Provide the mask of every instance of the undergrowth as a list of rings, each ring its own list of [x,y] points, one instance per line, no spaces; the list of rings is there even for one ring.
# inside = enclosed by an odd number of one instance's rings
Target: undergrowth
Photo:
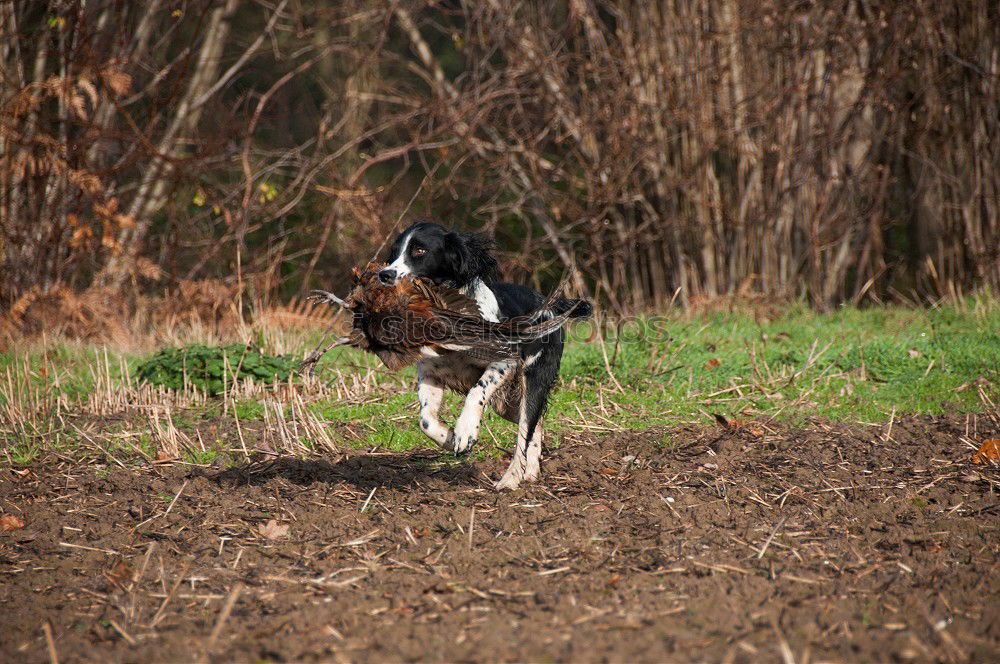
[[[594,322],[579,323],[570,329],[559,382],[551,396],[546,417],[547,445],[558,445],[561,431],[603,431],[714,422],[714,415],[794,424],[811,417],[873,424],[908,414],[976,413],[990,407],[1000,383],[1000,304],[987,297],[936,308],[843,309],[826,315],[795,306],[773,320],[758,320],[749,312],[644,317],[604,326],[603,343]],[[342,446],[403,450],[433,445],[418,431],[413,369],[390,373],[373,358],[343,347],[328,354],[318,366],[318,380],[297,380],[289,371],[320,339],[320,334],[267,332],[260,350],[242,345],[163,350],[149,358],[67,341],[0,353],[0,445],[8,462],[25,463],[56,445],[63,451],[117,449],[120,458],[153,457],[163,448],[193,463],[215,463],[259,449],[301,454]],[[492,414],[486,416],[476,455],[499,455],[513,446],[517,427]],[[448,395],[443,418],[453,421],[461,406],[460,395]],[[141,378],[182,390],[140,392]],[[256,378],[253,388],[233,386],[232,376]],[[118,412],[114,428],[103,421]],[[165,420],[149,419],[159,409]]]
[[[247,345],[237,344],[215,347],[197,344],[178,348],[163,349],[138,365],[136,373],[139,378],[153,384],[179,390],[190,384],[214,396],[224,391],[229,385],[249,379],[264,383],[287,380],[300,360],[290,356],[273,356]]]

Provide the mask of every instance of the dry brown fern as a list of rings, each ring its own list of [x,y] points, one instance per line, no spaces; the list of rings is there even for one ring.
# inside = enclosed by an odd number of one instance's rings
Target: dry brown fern
[[[238,307],[238,303],[242,295],[239,284],[229,284],[219,279],[205,279],[203,280],[182,280],[169,290],[163,300],[162,307],[155,311],[152,323],[157,326],[182,327],[199,327],[226,336],[236,331],[242,323]]]
[[[23,294],[0,319],[0,345],[8,346],[19,340],[30,340],[41,336],[60,337],[119,345],[126,345],[133,336],[130,327],[127,302],[115,292],[95,286],[79,293],[64,284],[58,283],[46,288],[37,285]]]
[[[287,304],[263,306],[254,308],[253,322],[255,326],[279,328],[283,330],[304,329],[326,329],[334,325],[337,320],[339,312],[315,301],[296,298]],[[345,330],[348,323],[344,323]]]

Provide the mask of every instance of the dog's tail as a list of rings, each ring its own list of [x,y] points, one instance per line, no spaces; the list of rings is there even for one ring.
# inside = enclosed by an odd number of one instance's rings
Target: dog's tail
[[[585,300],[580,299],[562,298],[555,301],[552,306],[552,311],[557,315],[568,313],[569,318],[589,318],[593,312],[593,308],[591,303]]]

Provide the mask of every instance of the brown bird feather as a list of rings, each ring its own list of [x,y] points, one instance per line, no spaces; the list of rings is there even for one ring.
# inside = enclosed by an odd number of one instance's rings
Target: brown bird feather
[[[376,354],[389,369],[399,369],[417,362],[426,348],[438,353],[454,350],[470,353],[485,360],[514,359],[518,358],[518,345],[547,335],[562,327],[570,317],[572,310],[551,316],[550,310],[556,298],[554,293],[533,313],[498,322],[488,321],[483,318],[475,301],[458,290],[438,285],[427,279],[404,276],[388,286],[378,281],[378,273],[386,264],[371,262],[362,269],[354,268],[353,289],[344,301],[324,291],[315,291],[319,298],[345,307],[353,312],[352,331],[332,345],[347,344]],[[314,364],[319,359],[310,357],[306,362]]]

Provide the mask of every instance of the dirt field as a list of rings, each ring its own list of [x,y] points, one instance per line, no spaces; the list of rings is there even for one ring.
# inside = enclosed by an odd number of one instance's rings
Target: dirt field
[[[388,455],[359,452],[324,461],[281,460],[228,471],[178,465],[136,468],[83,466],[51,460],[24,473],[2,469],[0,511],[23,518],[26,526],[0,536],[0,661],[47,662],[53,648],[61,661],[258,661],[262,660],[631,662],[636,661],[1000,661],[1000,471],[971,463],[968,442],[998,433],[995,419],[955,417],[896,420],[891,428],[818,424],[795,430],[684,428],[628,433],[569,433],[546,459],[543,483],[500,495],[488,487],[507,462],[455,463],[430,452]]]

